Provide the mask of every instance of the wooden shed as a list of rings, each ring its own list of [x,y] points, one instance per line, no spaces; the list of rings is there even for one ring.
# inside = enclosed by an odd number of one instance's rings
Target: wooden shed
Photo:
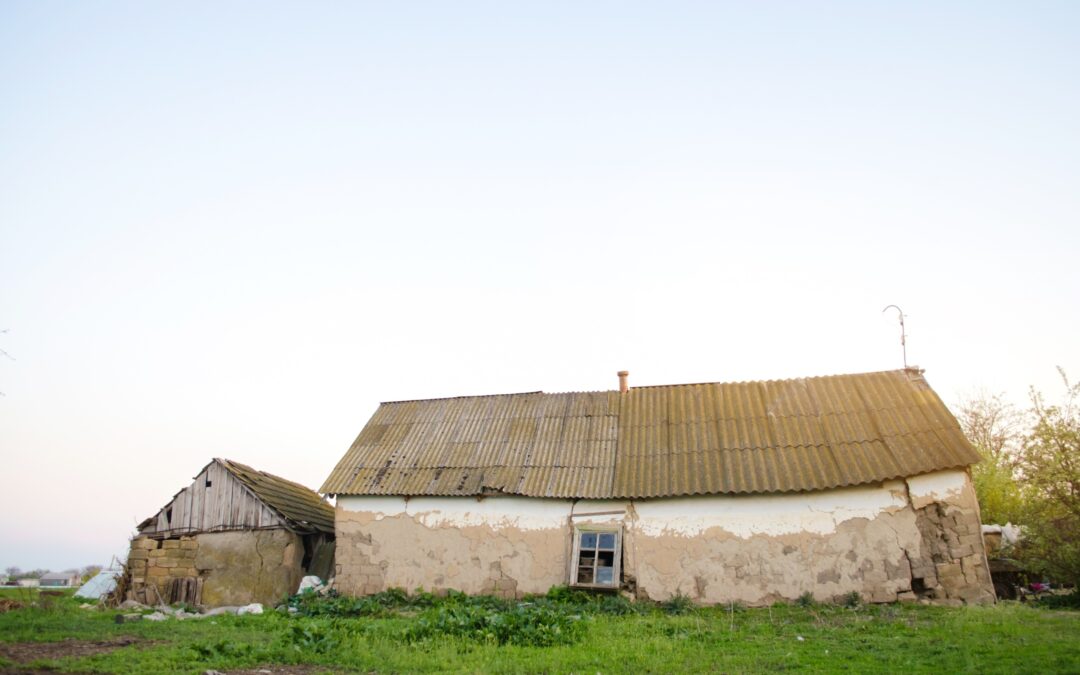
[[[143,602],[187,602],[198,605],[236,605],[254,602],[272,603],[295,591],[303,575],[312,574],[325,578],[333,567],[334,509],[315,492],[302,485],[231,460],[215,458],[198,473],[191,484],[178,492],[158,513],[139,524],[137,536],[133,539],[128,564],[128,597]]]

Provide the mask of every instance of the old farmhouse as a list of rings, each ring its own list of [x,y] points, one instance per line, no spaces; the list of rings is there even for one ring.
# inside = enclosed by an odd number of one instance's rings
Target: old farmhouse
[[[333,559],[334,509],[312,490],[301,485],[230,460],[214,459],[182,490],[154,516],[141,523],[131,545],[126,583],[129,598],[147,603],[178,602],[212,606],[275,602],[296,590],[303,575],[312,573],[325,577],[330,573]]]
[[[627,388],[623,372],[619,391],[546,394],[541,392],[383,403],[321,488],[336,495],[337,585],[344,593],[368,594],[392,587],[458,590],[512,596],[543,592],[556,585],[619,590],[660,601],[681,593],[704,603],[738,602],[756,605],[794,599],[807,592],[823,600],[856,591],[872,602],[923,597],[942,602],[992,602],[994,598],[980,532],[979,512],[968,469],[979,457],[919,369],[774,381]]]

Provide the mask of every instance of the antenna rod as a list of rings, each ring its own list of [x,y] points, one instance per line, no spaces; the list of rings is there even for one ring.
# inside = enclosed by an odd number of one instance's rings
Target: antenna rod
[[[893,308],[897,310],[899,315],[899,322],[901,330],[901,338],[900,338],[903,356],[903,362],[905,371],[908,367],[906,356],[906,335],[904,319],[904,314],[901,308],[894,304],[890,304],[883,309],[883,313],[887,311],[888,309]]]

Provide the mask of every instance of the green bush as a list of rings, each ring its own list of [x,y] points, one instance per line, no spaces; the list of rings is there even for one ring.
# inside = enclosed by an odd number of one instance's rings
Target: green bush
[[[492,609],[473,604],[448,604],[432,608],[422,613],[405,631],[405,638],[413,642],[427,640],[441,636],[455,637],[500,645],[545,646],[572,644],[580,638],[582,631],[581,616],[557,608],[555,604],[542,604],[524,602],[505,610]]]
[[[287,628],[282,640],[283,645],[289,650],[296,652],[310,652],[322,654],[328,653],[337,648],[340,642],[336,633],[330,625],[308,621],[301,623],[294,623]]]
[[[1034,605],[1042,608],[1053,609],[1080,609],[1080,591],[1076,590],[1068,594],[1062,595],[1051,594],[1043,596],[1034,601]]]

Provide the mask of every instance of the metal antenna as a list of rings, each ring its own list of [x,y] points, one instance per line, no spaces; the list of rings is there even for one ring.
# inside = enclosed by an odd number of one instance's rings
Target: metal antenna
[[[894,304],[890,304],[883,309],[883,313],[887,311],[888,309],[893,308],[897,310],[899,315],[899,321],[901,329],[901,342],[903,354],[903,360],[905,371],[908,367],[906,356],[906,336],[904,319],[905,315],[900,307]]]

